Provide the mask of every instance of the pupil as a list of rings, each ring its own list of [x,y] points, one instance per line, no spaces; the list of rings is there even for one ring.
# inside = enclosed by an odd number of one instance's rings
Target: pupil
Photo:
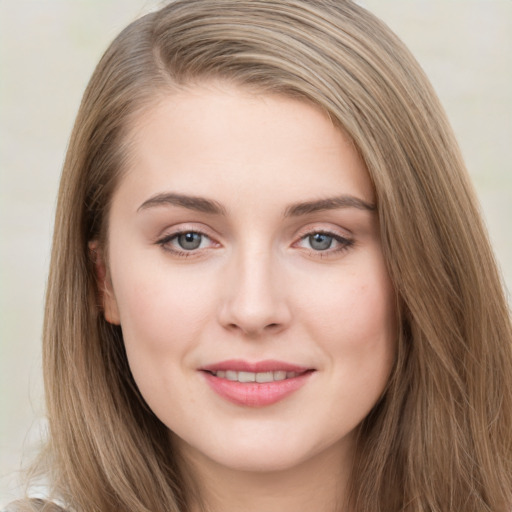
[[[201,235],[197,233],[190,232],[179,235],[178,242],[181,247],[186,250],[192,250],[196,249],[200,246],[201,242]]]
[[[319,233],[309,236],[309,241],[310,245],[313,249],[321,251],[329,249],[332,243],[332,236]]]

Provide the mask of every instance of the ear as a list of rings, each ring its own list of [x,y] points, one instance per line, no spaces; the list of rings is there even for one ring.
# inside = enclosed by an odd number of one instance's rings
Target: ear
[[[110,323],[116,325],[120,325],[120,317],[116,299],[113,290],[112,284],[102,250],[98,241],[94,240],[88,243],[89,253],[94,265],[98,295],[105,319]]]

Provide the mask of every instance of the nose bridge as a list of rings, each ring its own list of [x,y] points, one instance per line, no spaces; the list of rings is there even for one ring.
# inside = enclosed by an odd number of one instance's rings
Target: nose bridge
[[[279,260],[273,252],[262,244],[252,243],[240,248],[233,256],[228,274],[229,283],[226,288],[227,292],[224,302],[221,307],[221,321],[226,327],[239,330],[250,335],[256,335],[265,331],[276,331],[285,327],[289,321],[290,314],[286,300],[282,276],[279,269]]]

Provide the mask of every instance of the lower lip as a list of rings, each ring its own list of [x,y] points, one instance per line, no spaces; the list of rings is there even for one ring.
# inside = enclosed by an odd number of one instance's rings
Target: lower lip
[[[271,405],[284,399],[304,386],[313,373],[312,371],[308,371],[295,377],[279,381],[275,381],[266,383],[241,383],[237,381],[233,381],[223,378],[219,378],[208,372],[203,373],[210,387],[219,395],[223,398],[235,404],[250,407],[261,407]]]

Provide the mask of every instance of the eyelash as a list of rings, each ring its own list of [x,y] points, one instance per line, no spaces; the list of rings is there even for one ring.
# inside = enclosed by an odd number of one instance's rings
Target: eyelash
[[[164,250],[169,252],[176,256],[185,258],[193,256],[197,254],[199,248],[190,250],[186,250],[173,247],[170,245],[173,241],[178,239],[180,236],[192,234],[202,236],[201,244],[204,238],[211,239],[206,233],[196,230],[190,229],[186,229],[167,235],[156,241],[156,244],[161,246]]]
[[[322,258],[339,254],[350,249],[354,245],[355,241],[354,240],[340,235],[334,232],[325,230],[313,230],[301,235],[298,241],[293,244],[295,245],[316,235],[322,235],[332,239],[331,244],[334,242],[338,244],[338,247],[334,249],[330,247],[324,250],[317,250],[310,248],[303,248],[306,250],[313,256],[318,256]]]
[[[355,241],[351,239],[330,231],[324,230],[311,230],[300,235],[299,240],[292,245],[295,246],[311,237],[318,235],[322,235],[331,238],[333,243],[334,242],[340,245],[336,248],[332,249],[330,246],[324,250],[317,250],[310,248],[303,248],[312,256],[324,258],[333,255],[341,253],[348,250],[354,245]],[[168,245],[183,235],[199,235],[201,238],[200,245],[205,238],[213,241],[211,237],[205,233],[197,230],[190,229],[175,232],[164,236],[156,241],[156,245],[161,246],[164,250],[169,252],[176,256],[185,258],[192,257],[198,254],[199,249],[206,249],[200,247],[189,250],[179,249]]]

